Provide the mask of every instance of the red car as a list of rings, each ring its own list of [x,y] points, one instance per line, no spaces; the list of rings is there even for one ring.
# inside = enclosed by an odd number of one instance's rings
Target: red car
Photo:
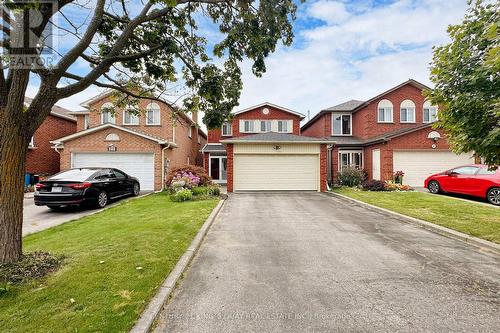
[[[473,164],[475,165],[466,165],[451,169],[441,173],[429,176],[425,181],[424,185],[431,193],[436,194],[442,192],[448,192],[464,194],[487,199],[492,205],[500,205],[500,167],[496,170],[488,170],[488,165]]]

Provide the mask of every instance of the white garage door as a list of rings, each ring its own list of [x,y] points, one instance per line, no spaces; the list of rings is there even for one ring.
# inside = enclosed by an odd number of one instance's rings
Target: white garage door
[[[247,154],[234,154],[234,191],[251,190],[318,190],[319,182],[319,160],[318,155],[299,155]]]
[[[413,186],[424,186],[424,181],[429,175],[437,173],[465,164],[475,163],[472,154],[466,154],[456,155],[455,153],[448,151],[393,151],[393,170],[396,171],[402,170],[405,174],[403,181],[406,184]]]
[[[72,167],[106,167],[119,169],[130,175],[139,179],[141,187],[141,190],[154,190],[154,154],[142,153],[121,154],[119,153],[72,153]]]

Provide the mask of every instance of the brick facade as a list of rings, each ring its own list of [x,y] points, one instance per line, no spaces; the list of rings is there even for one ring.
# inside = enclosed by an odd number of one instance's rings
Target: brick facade
[[[33,137],[34,147],[28,150],[26,161],[26,172],[29,173],[39,175],[51,175],[60,171],[60,156],[52,147],[50,141],[72,134],[76,132],[76,121],[73,121],[50,114],[36,131]]]

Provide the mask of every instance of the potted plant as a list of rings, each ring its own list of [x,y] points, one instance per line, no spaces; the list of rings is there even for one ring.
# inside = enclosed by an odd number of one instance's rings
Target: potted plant
[[[403,176],[405,175],[403,171],[396,171],[394,174],[394,182],[398,184],[403,184]]]

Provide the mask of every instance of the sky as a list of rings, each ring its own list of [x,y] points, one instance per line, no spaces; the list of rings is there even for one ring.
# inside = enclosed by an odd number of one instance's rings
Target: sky
[[[267,101],[312,116],[321,110],[351,99],[366,100],[410,78],[429,85],[429,64],[432,58],[432,47],[448,42],[447,25],[461,22],[467,7],[466,0],[402,0],[396,1],[380,0],[331,1],[317,0],[299,4],[297,19],[294,23],[295,40],[290,47],[281,46],[266,60],[267,72],[259,79],[251,73],[251,64],[248,60],[242,63],[244,85],[238,110]],[[57,104],[72,110],[82,110],[80,103],[103,90],[99,88],[90,88],[85,91],[68,99],[62,100]],[[209,39],[209,44],[214,44],[220,36],[214,28],[202,25]],[[79,63],[74,66],[75,71],[85,71],[85,65]],[[28,97],[36,91],[35,85],[28,88]],[[74,13],[76,20],[79,13]]]

